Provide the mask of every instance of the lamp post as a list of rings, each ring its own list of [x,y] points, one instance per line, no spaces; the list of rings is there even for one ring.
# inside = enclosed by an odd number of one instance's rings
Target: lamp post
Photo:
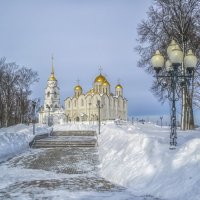
[[[160,116],[161,126],[162,129],[162,124],[163,116]]]
[[[99,136],[100,134],[100,130],[101,122],[100,115],[101,117],[100,113],[101,115],[100,110],[102,107],[103,109],[103,104],[101,104],[100,100],[97,101],[98,115],[98,120],[99,124],[98,122],[99,127],[98,125],[99,131]]]
[[[184,56],[182,51],[178,45],[173,39],[167,49],[167,52],[168,58],[166,62],[164,60],[164,58],[161,53],[157,50],[155,54],[151,59],[151,62],[153,67],[156,72],[156,77],[159,84],[163,87],[167,88],[168,90],[168,99],[172,102],[171,107],[171,121],[170,144],[170,149],[175,149],[175,148],[177,144],[177,134],[176,129],[177,131],[176,116],[176,101],[178,101],[179,97],[177,90],[178,90],[178,87],[184,87],[187,85],[189,85],[194,75],[194,70],[196,66],[197,62],[197,58],[196,57],[192,52],[192,50],[189,50],[185,57]],[[164,66],[164,62],[165,62],[165,67],[162,66]],[[184,66],[184,68],[182,67],[180,66]]]
[[[50,106],[48,105],[46,105],[46,107],[48,110],[48,126],[50,126]]]
[[[36,102],[34,101],[32,101],[32,116],[33,130],[33,135],[35,135],[35,120],[36,122],[35,118],[35,114]]]
[[[89,102],[88,106],[89,104],[89,125],[90,123],[90,110],[91,102]]]

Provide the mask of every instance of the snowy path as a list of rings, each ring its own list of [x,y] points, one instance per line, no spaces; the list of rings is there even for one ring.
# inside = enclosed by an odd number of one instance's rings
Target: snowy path
[[[114,199],[120,199],[147,200],[152,200],[155,198],[149,197],[138,197],[134,196],[124,188],[113,184],[100,177],[99,176],[99,167],[98,150],[95,148],[64,148],[62,149],[57,148],[53,149],[31,149],[28,151],[23,153],[0,165],[0,178],[1,182],[0,187],[0,199],[13,199],[17,200],[30,199],[80,199]]]

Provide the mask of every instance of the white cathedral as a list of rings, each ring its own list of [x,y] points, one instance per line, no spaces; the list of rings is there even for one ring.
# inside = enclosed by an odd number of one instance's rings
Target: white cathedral
[[[74,87],[74,96],[72,97],[68,97],[65,101],[65,112],[68,119],[68,120],[73,121],[94,121],[98,120],[98,112],[97,101],[100,100],[101,104],[100,120],[114,120],[116,119],[127,120],[127,102],[126,98],[123,97],[123,88],[121,84],[117,84],[115,88],[115,94],[112,93],[110,89],[110,85],[106,78],[100,73],[95,79],[93,83],[93,88],[86,93],[84,95],[82,87],[79,84]]]
[[[74,88],[74,96],[68,97],[65,101],[65,109],[63,109],[60,103],[60,90],[54,73],[53,58],[52,61],[52,71],[47,83],[47,86],[45,90],[44,106],[41,107],[39,114],[39,123],[48,124],[50,119],[52,124],[59,124],[67,122],[71,122],[96,121],[99,119],[97,102],[100,101],[100,120],[114,120],[116,119],[127,120],[127,99],[123,95],[123,88],[121,84],[116,84],[115,91],[114,95],[111,91],[110,83],[108,81],[101,73],[96,77],[93,83],[93,88],[84,94],[82,87],[78,84]]]

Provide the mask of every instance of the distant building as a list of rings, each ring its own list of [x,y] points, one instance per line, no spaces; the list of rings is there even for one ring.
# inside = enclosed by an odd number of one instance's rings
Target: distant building
[[[45,90],[44,105],[45,106],[42,106],[39,112],[39,123],[48,124],[59,124],[64,123],[66,117],[65,116],[64,110],[61,105],[60,102],[60,90],[58,86],[58,83],[55,77],[54,71],[53,58],[52,59],[52,71],[50,76],[47,82],[47,86]]]
[[[86,93],[84,95],[82,87],[78,83],[74,88],[74,96],[70,97],[68,97],[65,101],[65,113],[67,117],[67,121],[94,121],[98,120],[98,114],[97,101],[100,100],[102,106],[101,110],[101,114],[100,116],[101,120],[112,120],[116,119],[127,120],[127,101],[125,97],[123,95],[123,88],[121,84],[117,84],[115,88],[115,94],[112,93],[110,88],[110,84],[105,77],[100,73],[95,79],[93,83],[93,88]]]

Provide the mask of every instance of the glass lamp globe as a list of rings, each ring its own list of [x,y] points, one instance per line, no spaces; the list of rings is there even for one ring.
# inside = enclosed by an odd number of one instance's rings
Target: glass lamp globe
[[[197,63],[197,57],[193,54],[192,50],[189,50],[187,54],[184,59],[184,64],[187,69],[194,69],[196,67]]]
[[[174,64],[181,64],[183,61],[183,53],[178,45],[176,45],[171,51],[169,54],[170,61]]]
[[[171,52],[173,48],[174,49],[177,44],[175,40],[172,40],[167,49],[168,58]]]
[[[160,52],[158,51],[160,50],[157,50],[153,57],[151,59],[152,66],[153,66],[155,70],[160,70],[164,65],[164,58]]]

